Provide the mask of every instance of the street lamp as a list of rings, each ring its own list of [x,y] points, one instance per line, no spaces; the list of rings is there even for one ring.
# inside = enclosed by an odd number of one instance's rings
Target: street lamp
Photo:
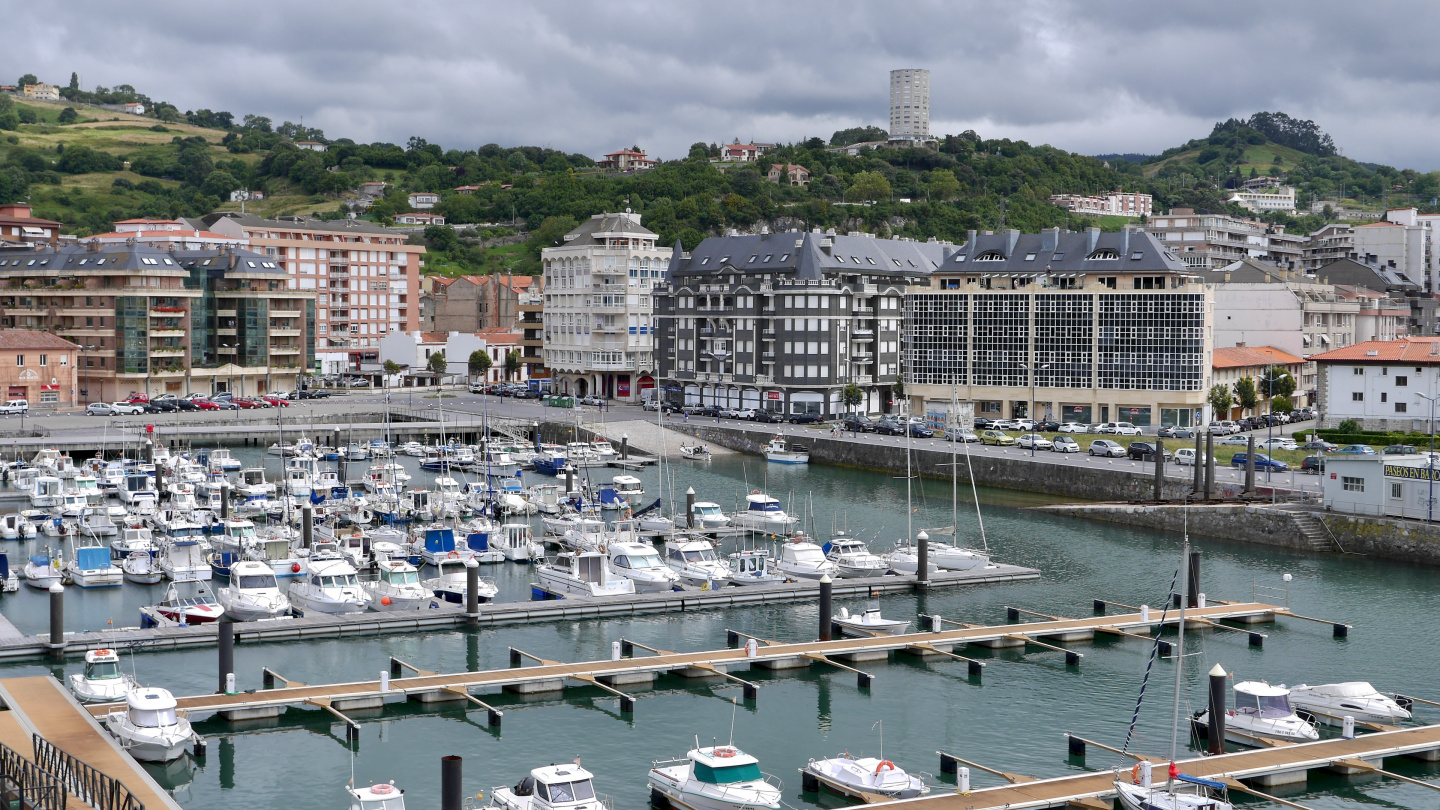
[[[1431,444],[1429,456],[1427,476],[1429,489],[1427,501],[1427,522],[1433,523],[1433,519],[1435,464],[1435,405],[1438,397],[1417,393],[1416,396],[1429,402],[1430,406],[1429,429],[1431,437]]]
[[[1028,417],[1032,423],[1032,427],[1030,431],[1031,439],[1030,446],[1032,458],[1035,456],[1036,447],[1035,449],[1037,435],[1036,431],[1038,427],[1035,417],[1035,372],[1039,370],[1049,369],[1050,364],[1043,364],[1035,368],[1028,367],[1022,364],[1021,368],[1025,368],[1029,375],[1030,379],[1031,397]]]

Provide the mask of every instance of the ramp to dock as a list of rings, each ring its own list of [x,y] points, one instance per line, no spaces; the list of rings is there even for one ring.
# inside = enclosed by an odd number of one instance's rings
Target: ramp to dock
[[[94,769],[118,781],[148,810],[182,810],[180,806],[118,743],[52,676],[0,679],[0,697],[8,711],[0,711],[0,742],[23,754],[29,755],[34,749],[33,737],[38,736]],[[72,794],[72,800],[67,806],[91,807]]]

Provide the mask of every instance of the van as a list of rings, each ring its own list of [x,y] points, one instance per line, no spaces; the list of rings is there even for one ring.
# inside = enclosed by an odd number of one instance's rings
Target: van
[[[28,414],[28,401],[25,399],[11,399],[2,406],[0,406],[0,414],[8,415],[19,414]]]

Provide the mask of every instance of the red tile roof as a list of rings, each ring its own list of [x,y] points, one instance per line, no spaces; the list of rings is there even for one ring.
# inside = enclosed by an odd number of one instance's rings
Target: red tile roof
[[[420,341],[424,343],[447,343],[449,335],[445,332],[420,332]]]
[[[1427,365],[1440,365],[1440,337],[1407,337],[1389,341],[1367,341],[1320,354],[1311,355],[1309,359],[1316,362],[1372,363],[1397,363]]]
[[[42,349],[72,350],[79,349],[77,345],[50,333],[36,330],[20,329],[6,329],[0,331],[0,350],[19,350]]]
[[[1212,368],[1219,369],[1261,367],[1273,365],[1291,365],[1303,363],[1304,360],[1274,347],[1265,346],[1261,347],[1243,347],[1217,348],[1213,350]]]

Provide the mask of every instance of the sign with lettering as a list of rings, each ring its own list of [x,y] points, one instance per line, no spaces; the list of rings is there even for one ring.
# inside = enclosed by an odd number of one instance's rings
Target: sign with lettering
[[[1440,481],[1440,469],[1432,467],[1414,467],[1398,465],[1384,465],[1384,476],[1415,480],[1434,481]]]

